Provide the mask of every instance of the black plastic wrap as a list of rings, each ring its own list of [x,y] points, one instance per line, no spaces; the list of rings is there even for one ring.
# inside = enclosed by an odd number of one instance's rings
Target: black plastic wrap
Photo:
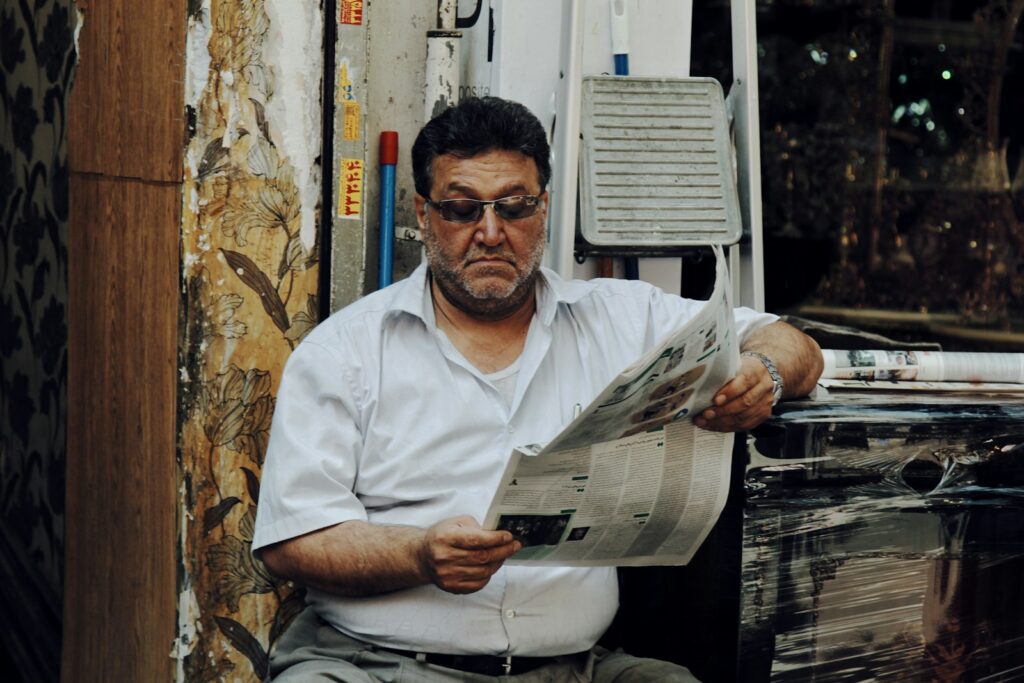
[[[781,404],[773,418],[756,430],[746,475],[741,577],[738,679],[742,681],[997,681],[1024,680],[1024,397],[870,395]]]

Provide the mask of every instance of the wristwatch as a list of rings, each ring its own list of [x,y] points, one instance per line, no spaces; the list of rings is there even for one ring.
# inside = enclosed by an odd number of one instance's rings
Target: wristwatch
[[[744,351],[739,355],[753,357],[760,361],[764,366],[768,372],[774,384],[772,406],[776,405],[782,397],[784,386],[783,378],[782,377],[773,361],[766,355],[762,353],[754,351]]]

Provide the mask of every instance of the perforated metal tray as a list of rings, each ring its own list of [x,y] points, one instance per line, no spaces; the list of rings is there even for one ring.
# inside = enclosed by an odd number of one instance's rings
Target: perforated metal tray
[[[728,123],[722,89],[718,81],[708,78],[669,79],[640,77],[586,76],[582,84],[580,196],[581,234],[591,244],[605,246],[659,247],[719,244],[726,245],[739,242],[742,232]]]

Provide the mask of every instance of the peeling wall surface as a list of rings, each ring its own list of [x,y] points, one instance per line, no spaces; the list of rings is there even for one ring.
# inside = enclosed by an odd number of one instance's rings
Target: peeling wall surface
[[[18,625],[29,649],[46,647],[58,653],[64,553],[64,477],[66,446],[67,246],[68,190],[65,105],[75,63],[71,0],[42,0],[32,3],[4,2],[0,10],[0,218],[0,535],[0,623]],[[5,646],[13,649],[20,634],[5,632]],[[56,663],[43,661],[37,673],[41,675]],[[56,628],[52,634],[39,629],[47,621]]]
[[[286,3],[281,0],[190,1],[185,104],[194,126],[186,153],[183,204],[179,388],[181,573],[177,638],[170,656],[178,658],[178,681],[259,680],[266,676],[269,648],[304,605],[301,593],[273,578],[250,554],[260,475],[280,373],[291,350],[317,322],[319,160],[321,143],[320,88],[322,65],[322,13],[317,3]]]

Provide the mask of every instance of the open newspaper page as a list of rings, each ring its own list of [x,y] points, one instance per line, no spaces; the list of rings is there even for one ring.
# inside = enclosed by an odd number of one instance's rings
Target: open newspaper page
[[[525,446],[514,450],[484,522],[486,528],[509,529],[525,546],[508,562],[575,566],[687,564],[716,521],[727,497],[734,434],[701,430],[692,423],[692,414],[710,405],[716,391],[735,374],[739,360],[727,269],[718,249],[715,290],[698,315],[666,337],[660,344],[617,376],[606,389],[546,446]]]
[[[900,381],[900,388],[936,390],[932,383],[944,382],[967,383],[1024,383],[1024,353],[995,353],[886,350],[835,350],[827,349],[822,351],[824,363],[822,380],[858,380],[875,383],[880,387],[892,389],[891,381]],[[823,382],[827,386],[838,386],[834,383]],[[860,383],[859,388],[872,388]]]

